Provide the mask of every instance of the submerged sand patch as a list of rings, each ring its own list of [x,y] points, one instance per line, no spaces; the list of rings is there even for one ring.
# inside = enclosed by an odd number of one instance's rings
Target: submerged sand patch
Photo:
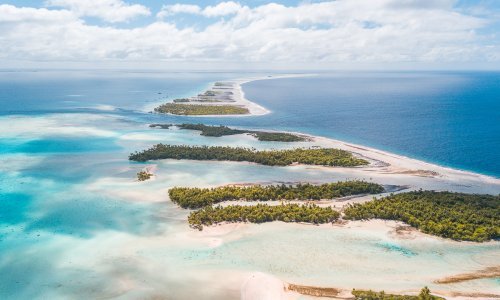
[[[330,298],[335,297],[339,295],[341,291],[340,289],[324,287],[321,287],[309,286],[293,284],[289,283],[287,286],[287,290],[296,292],[300,294],[308,296],[321,297],[328,297]]]
[[[442,284],[448,284],[467,281],[480,279],[487,278],[493,278],[500,277],[500,266],[495,266],[491,267],[488,267],[484,269],[474,272],[468,273],[464,273],[451,276],[442,278],[434,281],[435,283]]]

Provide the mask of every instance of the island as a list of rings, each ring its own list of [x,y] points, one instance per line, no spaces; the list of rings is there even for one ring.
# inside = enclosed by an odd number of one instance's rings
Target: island
[[[254,80],[262,79],[260,78],[251,78],[224,82],[216,82],[207,90],[192,97],[186,97],[174,99],[167,103],[163,103],[152,109],[156,113],[163,113],[179,115],[202,116],[219,116],[242,115],[260,115],[269,113],[269,111],[261,106],[246,99],[241,88],[241,84]]]
[[[238,106],[230,105],[204,105],[198,104],[194,105],[173,103],[166,103],[154,108],[154,111],[158,113],[165,113],[179,115],[238,115],[249,114],[249,110],[247,108]]]
[[[384,187],[378,184],[362,181],[346,181],[344,182],[337,182],[318,185],[307,184],[287,185],[255,185],[243,187],[229,186],[210,188],[190,188],[174,187],[169,190],[169,194],[170,200],[182,207],[191,209],[198,208],[226,201],[236,201],[240,200],[247,201],[297,200],[310,200],[331,199],[348,196],[367,194],[378,194],[384,192]]]
[[[176,125],[172,124],[150,124],[149,127],[154,128],[168,129],[173,126],[175,126],[180,129],[193,130],[201,131],[200,135],[205,136],[218,137],[241,134],[248,134],[255,137],[260,141],[267,141],[290,142],[302,142],[310,140],[306,136],[295,134],[283,132],[276,132],[260,131],[239,129],[235,129],[225,126],[216,126],[200,124],[193,124],[185,123]]]
[[[220,206],[213,207],[207,206],[199,210],[192,212],[188,217],[188,222],[191,227],[202,231],[204,225],[207,226],[224,222],[243,222],[260,223],[276,221],[291,222],[300,222],[317,224],[334,222],[339,218],[340,213],[330,207],[321,207],[314,204],[306,204],[302,205],[294,204],[269,205],[261,204],[245,206],[240,205]]]
[[[230,186],[213,188],[172,188],[169,192],[170,200],[184,208],[201,209],[191,213],[188,219],[190,226],[200,230],[205,226],[226,222],[247,222],[256,223],[276,221],[291,222],[302,222],[318,224],[336,221],[341,217],[345,220],[359,220],[380,219],[401,221],[429,234],[460,241],[483,242],[500,238],[500,196],[429,191],[414,191],[394,194],[362,203],[350,203],[339,211],[329,205],[324,206],[289,204],[274,205],[260,204],[220,206],[212,207],[213,204],[228,201],[277,201],[330,199],[352,195],[369,194],[376,194],[384,192],[384,187],[378,184],[359,181],[347,181],[317,185],[305,184],[295,185],[279,185],[239,187]],[[334,210],[335,214],[329,211]]]
[[[146,171],[141,171],[137,173],[137,177],[138,181],[145,181],[151,179],[151,177],[154,175]]]
[[[376,292],[369,290],[368,291],[364,290],[359,290],[353,289],[352,294],[355,300],[445,300],[444,298],[432,295],[428,287],[423,287],[419,294],[415,296],[405,295],[399,295],[391,294],[383,292]]]
[[[344,220],[366,220],[376,218],[381,219],[402,221],[426,233],[457,240],[481,242],[500,238],[500,196],[428,191],[417,191],[397,194],[368,202],[350,204],[345,210]]]
[[[151,148],[140,152],[136,152],[129,155],[129,160],[140,162],[144,162],[149,160],[168,159],[210,160],[224,161],[251,162],[271,166],[288,166],[295,163],[302,164],[327,166],[352,167],[366,165],[370,162],[364,159],[356,157],[350,152],[343,150],[331,148],[299,148],[283,150],[259,150],[239,147],[215,146],[197,146],[157,144]]]

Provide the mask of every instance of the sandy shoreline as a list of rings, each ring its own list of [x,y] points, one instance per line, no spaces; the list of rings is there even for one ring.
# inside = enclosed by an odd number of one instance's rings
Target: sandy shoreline
[[[261,77],[247,78],[235,80],[229,82],[234,82],[236,85],[237,95],[235,104],[244,106],[250,110],[250,114],[244,115],[229,115],[232,116],[256,116],[265,115],[271,113],[271,111],[264,107],[260,105],[245,98],[245,94],[242,87],[243,84],[255,81],[262,80],[267,80],[288,78],[303,77],[313,76],[316,74],[287,74],[283,75],[270,75],[265,77]]]
[[[302,165],[285,167],[295,168],[299,171],[309,170],[313,171],[328,172],[348,178],[358,178],[377,181],[382,184],[398,184],[407,186],[409,190],[424,189],[474,193],[500,194],[500,178],[458,169],[443,166],[365,146],[325,137],[310,135],[298,132],[288,132],[308,137],[310,141],[306,143],[301,143],[300,146],[316,146],[342,149],[353,153],[370,161],[370,165],[361,167],[350,168]],[[241,289],[241,299],[249,300],[258,299],[300,299],[304,297],[296,290],[308,290],[315,287],[303,282],[290,282],[267,273],[259,272],[248,272],[241,286],[233,286],[232,289]],[[405,225],[392,221],[372,220],[363,222],[356,221],[343,224],[325,224],[318,227],[344,228],[341,230],[361,230],[376,235],[382,235],[400,240],[440,241],[446,244],[454,245],[459,242],[446,240],[441,238],[425,234],[417,230],[407,229],[397,229]],[[210,241],[208,246],[217,248],[235,239],[245,239],[248,228],[259,228],[254,224],[225,224],[221,225],[205,227],[202,232],[189,232],[194,239],[205,239]],[[250,110],[250,114],[236,116],[257,116],[271,113],[267,109],[245,98],[242,85],[247,82],[288,77],[300,77],[308,75],[287,75],[283,76],[250,78],[230,81],[235,83],[235,100],[232,104],[245,106]],[[458,288],[443,286],[441,291],[438,286],[432,289],[433,293],[451,299],[493,299],[497,296],[457,285]],[[369,201],[373,195],[344,199],[338,202],[326,201],[319,205],[331,205],[339,207],[351,202]],[[326,288],[339,289],[338,299],[348,299],[353,286],[345,285],[339,282],[339,286],[319,286]],[[411,294],[417,294],[419,290],[401,290],[396,287],[388,292]],[[291,228],[307,225],[301,224],[280,224],[275,227]],[[429,282],[442,280],[443,277],[429,278]],[[300,285],[292,290],[288,289],[289,284]],[[450,277],[461,276],[461,274],[450,274]],[[466,245],[471,243],[461,241],[460,245]],[[355,288],[364,288],[361,283]],[[488,242],[495,245],[499,242]],[[238,164],[252,164],[243,162]]]
[[[312,135],[300,132],[290,131],[278,131],[255,128],[245,128],[233,127],[231,128],[255,130],[266,132],[277,132],[288,133],[304,137],[315,146],[320,146],[326,148],[335,148],[348,151],[359,157],[366,159],[370,161],[370,165],[353,168],[306,165],[310,169],[343,169],[347,170],[362,169],[368,172],[375,172],[381,174],[389,174],[412,175],[416,177],[438,178],[461,179],[469,179],[478,180],[497,185],[500,185],[500,178],[489,175],[454,168],[440,165],[398,154],[362,145],[347,142],[327,137]],[[500,186],[498,192],[500,194]]]
[[[270,299],[305,299],[315,299],[320,296],[336,299],[352,299],[351,289],[366,289],[363,283],[359,282],[354,286],[339,283],[335,285],[315,284],[309,284],[294,280],[290,281],[281,279],[271,274],[260,272],[249,272],[246,276],[241,287],[241,299],[251,300]],[[394,240],[418,240],[430,243],[437,241],[446,244],[474,245],[474,242],[458,242],[426,234],[414,229],[408,229],[406,224],[398,221],[373,219],[368,221],[351,221],[344,224],[331,224],[309,225],[318,229],[333,230],[348,230],[361,231],[367,234],[389,236]],[[498,266],[484,268],[487,270],[494,270],[489,274],[484,275],[482,270],[472,274],[458,274],[444,277],[438,272],[427,276],[431,282],[437,283],[432,289],[433,294],[449,299],[496,299],[500,296],[490,292],[472,291],[449,290],[449,278],[458,278],[464,281],[498,276]],[[232,239],[244,239],[253,226],[259,228],[259,225],[248,223],[226,223],[215,226],[208,227],[203,231],[195,234],[206,239],[213,239],[219,241],[212,247],[219,247],[224,242],[228,242]],[[417,295],[421,287],[401,290],[397,288],[385,289],[386,293]],[[275,222],[274,227],[286,227],[290,230],[298,229],[304,226],[303,224]],[[482,244],[495,246],[497,242],[491,241]]]
[[[300,77],[314,76],[314,74],[285,74],[283,75],[272,75],[256,77],[251,77],[238,79],[218,81],[220,82],[232,84],[231,88],[226,89],[228,92],[232,92],[232,100],[227,102],[187,102],[181,104],[194,105],[211,105],[215,106],[220,105],[228,105],[242,107],[248,109],[249,113],[245,114],[212,115],[186,115],[190,117],[239,117],[262,116],[271,113],[271,111],[260,105],[245,98],[245,94],[242,88],[242,85],[253,81]],[[165,103],[172,103],[170,100],[166,102],[162,101],[153,105],[148,105],[145,109],[145,111],[151,111],[158,106]],[[217,89],[215,81],[209,85],[208,91]]]
[[[367,158],[373,162],[384,162],[387,166],[375,166],[374,169],[378,169],[378,172],[382,172],[388,174],[404,174],[413,175],[419,177],[445,177],[451,179],[474,179],[484,181],[493,184],[500,185],[500,179],[491,176],[473,172],[451,168],[434,164],[408,157],[365,146],[348,143],[342,141],[329,138],[314,136],[310,136],[318,143],[325,147],[333,147],[349,151]]]

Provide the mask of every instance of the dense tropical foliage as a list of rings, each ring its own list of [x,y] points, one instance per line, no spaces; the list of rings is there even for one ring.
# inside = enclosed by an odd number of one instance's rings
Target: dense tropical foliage
[[[344,219],[359,220],[376,218],[402,221],[427,233],[451,239],[481,242],[500,238],[500,196],[428,191],[417,191],[393,195],[361,204],[352,204],[344,210]]]
[[[299,205],[297,204],[284,204],[273,206],[261,204],[247,206],[233,205],[224,207],[220,206],[213,207],[207,206],[199,210],[192,212],[187,219],[191,227],[202,230],[204,225],[212,225],[225,222],[243,222],[260,223],[276,221],[291,222],[303,222],[316,224],[334,222],[341,215],[330,207],[322,207],[312,204]]]
[[[292,142],[298,142],[307,140],[304,136],[300,136],[295,134],[280,132],[269,132],[249,130],[238,129],[234,129],[226,126],[215,126],[200,124],[194,124],[184,123],[184,124],[175,125],[180,129],[195,130],[199,130],[203,136],[218,137],[230,135],[243,134],[247,133],[255,137],[261,141],[269,141]],[[167,129],[174,125],[171,124],[151,124],[150,127],[158,127],[163,129]]]
[[[192,124],[184,123],[176,126],[180,128],[180,129],[197,130],[201,131],[201,135],[205,136],[218,137],[229,135],[233,135],[246,133],[248,131],[236,129],[232,129],[226,126],[212,126],[201,124]]]
[[[384,292],[376,292],[369,290],[370,291],[360,290],[352,290],[352,294],[355,300],[444,300],[444,298],[432,295],[430,291],[427,287],[424,287],[417,296],[387,294]]]
[[[138,181],[145,181],[150,179],[150,178],[154,175],[150,173],[145,171],[141,171],[137,173],[137,174]]]
[[[154,111],[158,113],[168,113],[178,115],[230,115],[249,114],[249,110],[247,108],[231,105],[198,105],[200,104],[193,105],[189,104],[169,103],[165,103],[155,108]]]
[[[149,127],[154,128],[168,129],[172,126],[174,125],[172,124],[160,124],[154,123],[156,124],[150,124]]]
[[[352,167],[369,164],[366,160],[354,157],[350,152],[338,149],[326,148],[304,149],[299,148],[286,150],[270,150],[258,151],[254,149],[217,146],[210,147],[206,146],[196,146],[174,145],[157,144],[151,148],[143,151],[130,154],[129,159],[135,161],[144,162],[149,160],[166,159],[216,160],[221,161],[245,161],[274,166],[285,166],[297,163],[313,165]]]
[[[192,209],[214,204],[225,201],[233,201],[237,200],[254,201],[285,200],[309,200],[330,199],[352,195],[367,194],[376,194],[381,193],[385,190],[382,185],[361,181],[347,181],[343,182],[330,183],[319,185],[306,184],[290,185],[271,185],[265,186],[259,185],[244,187],[228,186],[212,188],[185,188],[175,187],[169,190],[170,199],[182,207]]]
[[[179,99],[174,99],[173,102],[176,103],[183,103],[190,102],[190,99],[188,98],[177,98]]]
[[[299,142],[308,140],[305,137],[289,133],[277,132],[273,132],[253,131],[249,131],[250,134],[254,136],[260,141],[269,141],[290,142]]]

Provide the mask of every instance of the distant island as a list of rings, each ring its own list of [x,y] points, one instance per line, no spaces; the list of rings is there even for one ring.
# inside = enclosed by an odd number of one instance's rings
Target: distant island
[[[154,111],[158,113],[166,113],[180,115],[236,115],[249,114],[248,108],[231,105],[202,105],[198,104],[194,105],[171,103],[166,103],[154,108]]]
[[[171,102],[162,104],[153,109],[155,113],[163,113],[179,115],[237,115],[247,115],[251,114],[249,107],[252,103],[245,99],[241,90],[240,84],[245,81],[236,82],[217,82],[208,90],[195,96],[187,98],[181,98],[173,99]]]
[[[154,128],[168,129],[173,126],[175,126],[180,129],[192,130],[196,130],[201,131],[201,135],[206,136],[214,137],[218,137],[241,134],[247,134],[251,135],[255,137],[260,141],[267,141],[290,142],[301,142],[308,141],[308,138],[304,136],[290,133],[282,132],[275,132],[259,131],[251,130],[235,129],[225,126],[216,126],[200,124],[193,124],[186,123],[177,125],[171,124],[152,124],[148,126]]]
[[[237,147],[210,146],[196,146],[174,145],[157,144],[151,148],[140,152],[136,152],[129,155],[129,160],[133,161],[144,162],[149,160],[172,159],[208,160],[250,162],[273,166],[287,166],[295,163],[313,165],[351,167],[366,165],[369,163],[367,160],[355,157],[352,153],[344,150],[329,148],[319,148],[309,149],[298,148],[286,150],[264,150],[260,151],[253,149]]]
[[[192,97],[188,98],[178,98],[173,100],[172,102],[177,103],[193,103],[228,102],[236,102],[237,100],[235,96],[237,94],[234,90],[238,88],[238,82],[215,82],[212,87],[204,92]]]

